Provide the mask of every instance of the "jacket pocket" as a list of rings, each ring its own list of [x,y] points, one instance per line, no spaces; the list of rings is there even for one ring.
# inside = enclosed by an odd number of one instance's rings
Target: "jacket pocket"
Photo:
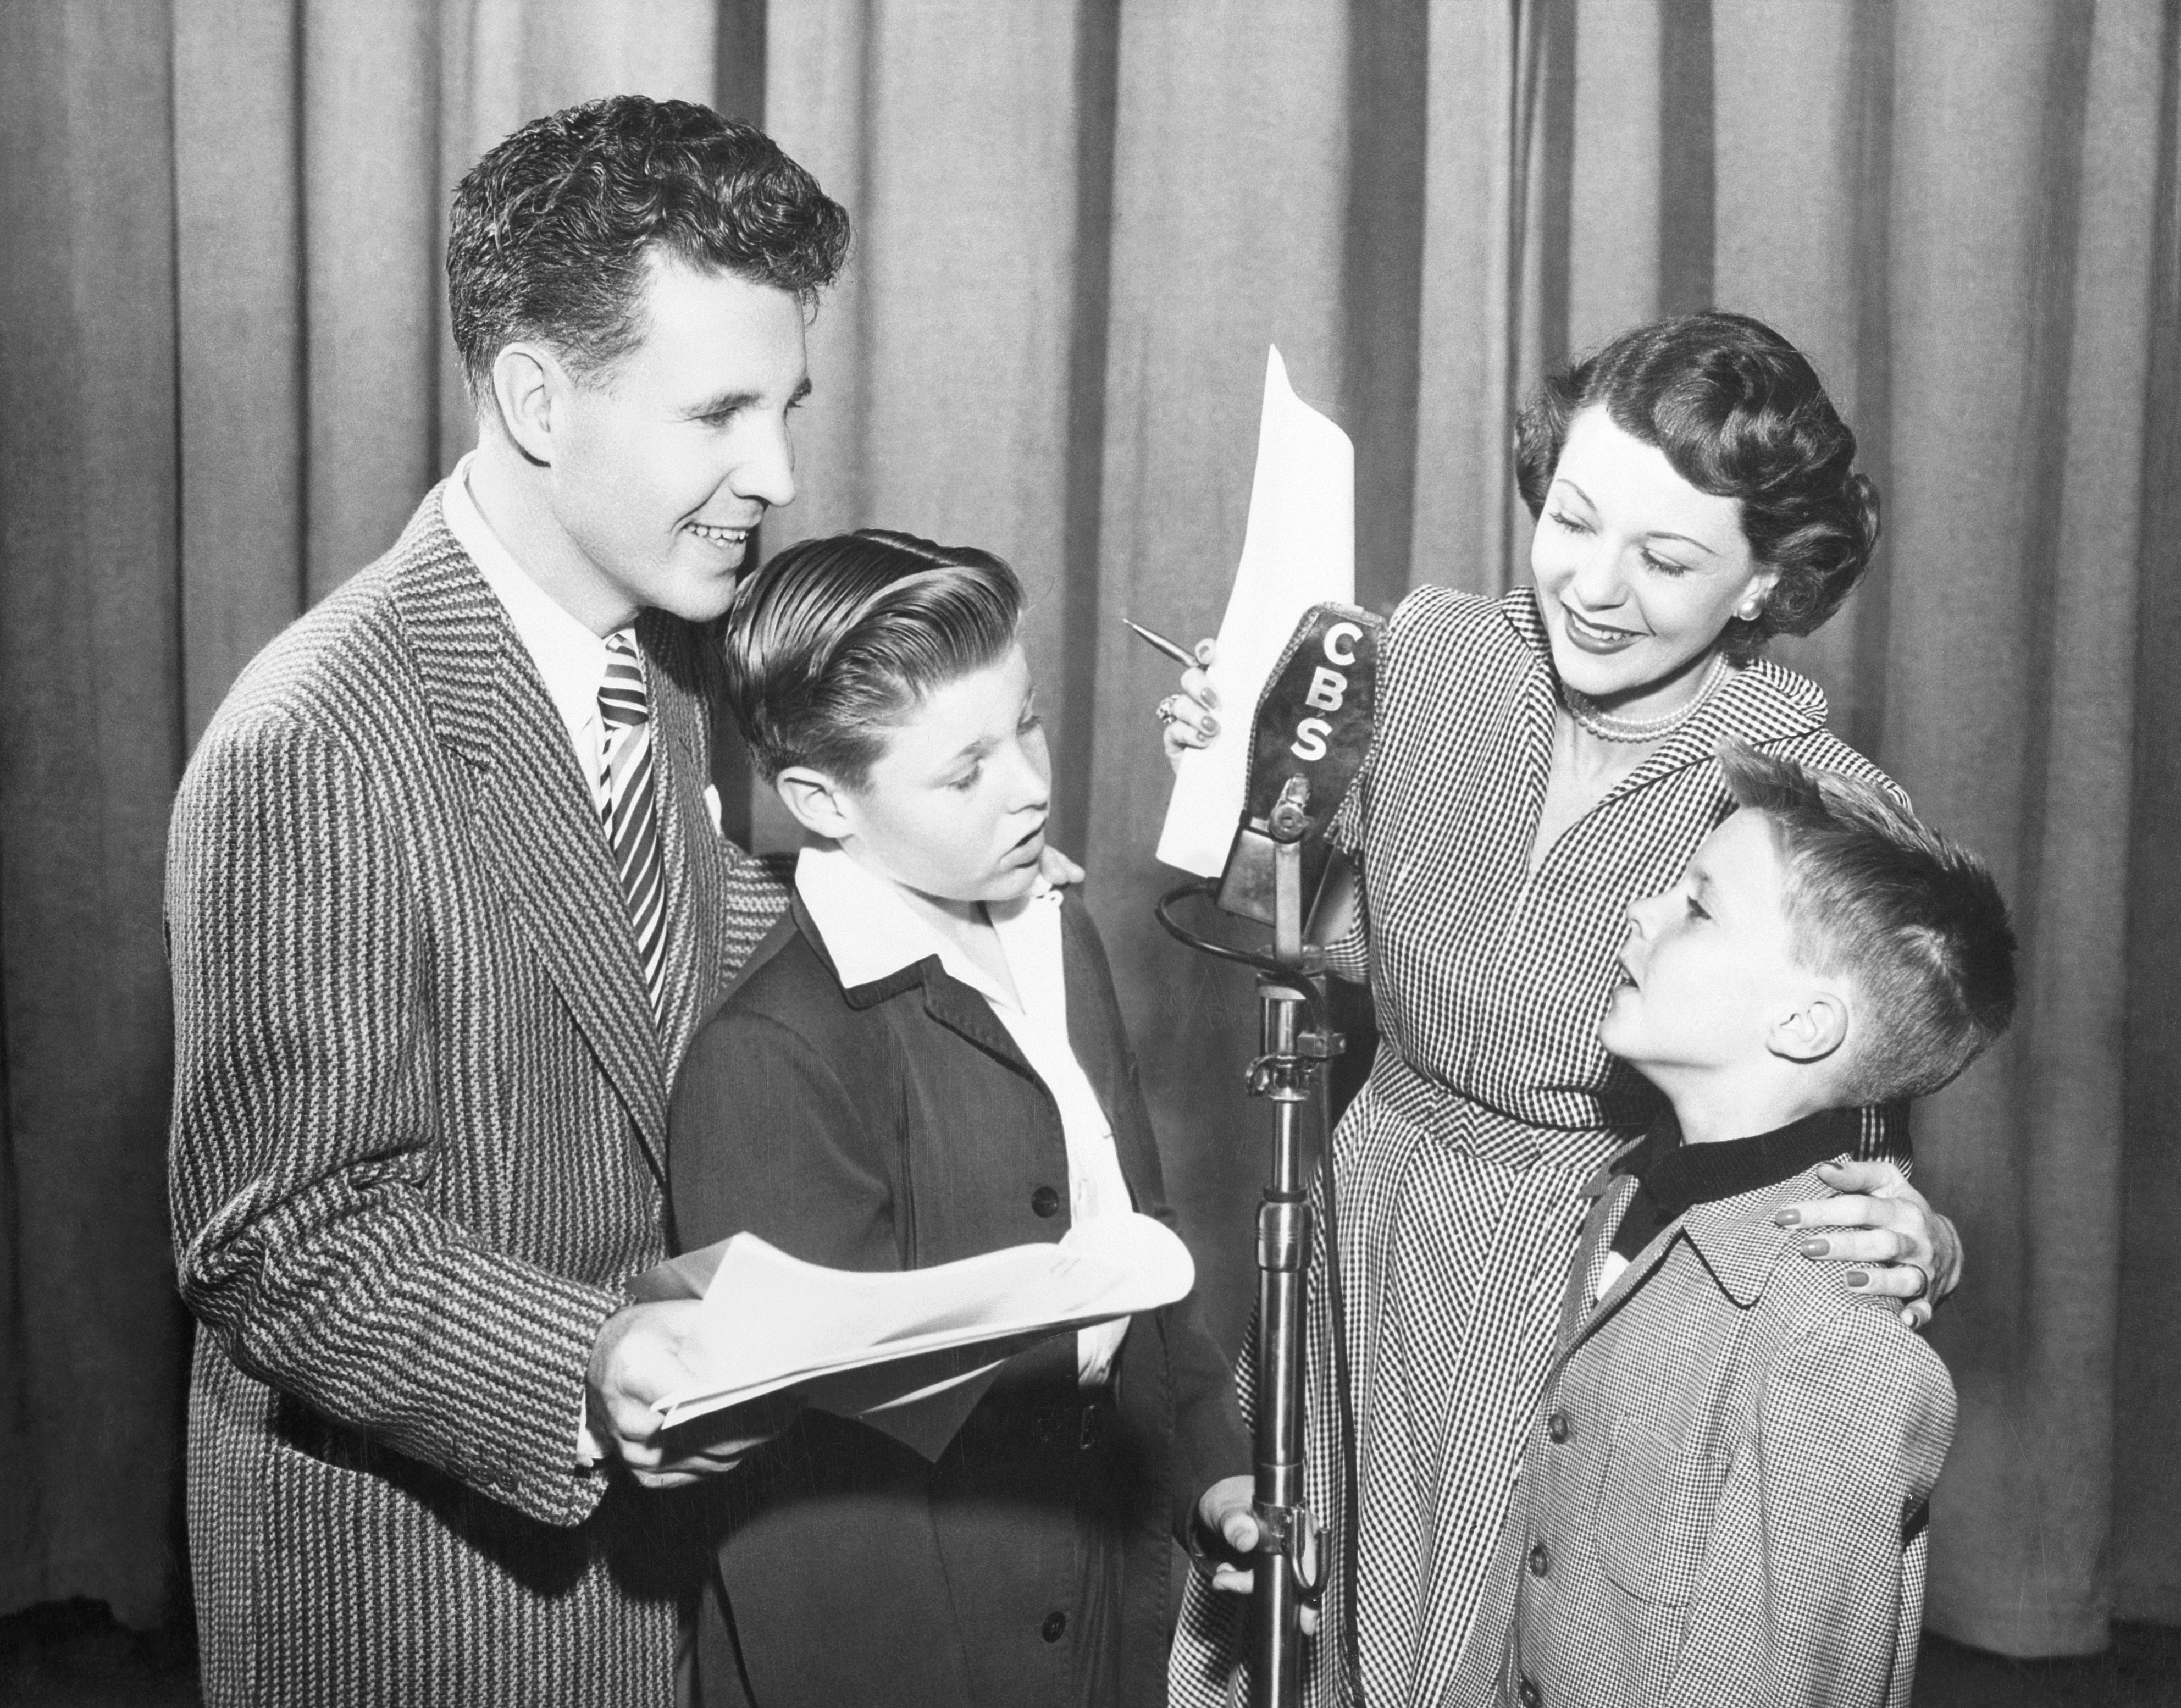
[[[1616,1422],[1596,1519],[1595,1540],[1602,1572],[1610,1581],[1638,1600],[1681,1608],[1689,1603],[1699,1578],[1728,1465],[1707,1455],[1700,1441],[1677,1440],[1668,1425],[1625,1416]]]

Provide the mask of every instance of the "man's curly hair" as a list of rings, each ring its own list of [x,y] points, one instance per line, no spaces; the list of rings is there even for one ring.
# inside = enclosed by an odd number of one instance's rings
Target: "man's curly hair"
[[[473,398],[489,395],[492,362],[510,340],[533,337],[549,345],[579,378],[594,377],[643,340],[643,291],[654,250],[695,267],[719,269],[792,293],[809,310],[842,265],[850,240],[848,213],[765,134],[694,103],[618,94],[572,107],[526,124],[491,149],[463,179],[454,195],[446,263],[453,334]]]

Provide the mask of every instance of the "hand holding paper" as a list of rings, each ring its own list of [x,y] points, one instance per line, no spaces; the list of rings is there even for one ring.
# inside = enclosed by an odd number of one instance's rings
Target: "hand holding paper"
[[[1277,347],[1268,351],[1257,461],[1242,553],[1208,676],[1225,718],[1242,730],[1296,624],[1309,608],[1323,601],[1354,602],[1354,456],[1352,444],[1339,427],[1295,395]],[[1245,733],[1183,753],[1157,854],[1162,862],[1208,877],[1220,874],[1243,806],[1251,749]]]
[[[703,1324],[683,1357],[691,1379],[656,1402],[666,1429],[787,1390],[821,1410],[862,1418],[935,1459],[984,1390],[982,1382],[1007,1357],[1054,1335],[1176,1302],[1194,1285],[1194,1265],[1184,1246],[1162,1222],[1128,1213],[1084,1222],[1059,1242],[1015,1246],[925,1269],[876,1273],[843,1272],[800,1262],[748,1232],[659,1267],[638,1280],[639,1298],[702,1297]]]
[[[672,1487],[731,1468],[747,1452],[787,1426],[798,1407],[791,1396],[781,1396],[719,1418],[717,1428],[675,1441],[665,1438],[658,1409],[659,1399],[693,1380],[704,1325],[702,1302],[692,1298],[664,1298],[627,1305],[607,1319],[594,1347],[588,1379],[586,1423],[579,1433],[577,1459],[588,1464],[619,1457],[638,1482],[651,1487]]]

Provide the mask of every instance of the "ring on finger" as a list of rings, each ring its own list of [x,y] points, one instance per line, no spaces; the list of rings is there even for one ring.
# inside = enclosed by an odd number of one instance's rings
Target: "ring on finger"
[[[1906,1296],[1910,1300],[1927,1299],[1930,1295],[1932,1282],[1931,1272],[1923,1265],[1903,1258],[1900,1263],[1900,1266],[1915,1270],[1919,1279],[1919,1285],[1914,1292]]]
[[[1169,694],[1160,701],[1156,709],[1156,714],[1162,724],[1170,725],[1179,721],[1179,716],[1176,703],[1178,696]]]

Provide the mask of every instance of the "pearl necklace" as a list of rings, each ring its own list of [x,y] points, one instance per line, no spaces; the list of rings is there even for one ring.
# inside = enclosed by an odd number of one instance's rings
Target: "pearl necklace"
[[[1593,699],[1564,682],[1560,684],[1562,699],[1573,720],[1589,733],[1604,741],[1627,743],[1651,742],[1671,734],[1690,721],[1723,679],[1728,667],[1723,656],[1716,652],[1697,693],[1681,705],[1658,717],[1647,720],[1625,719],[1601,710]]]

